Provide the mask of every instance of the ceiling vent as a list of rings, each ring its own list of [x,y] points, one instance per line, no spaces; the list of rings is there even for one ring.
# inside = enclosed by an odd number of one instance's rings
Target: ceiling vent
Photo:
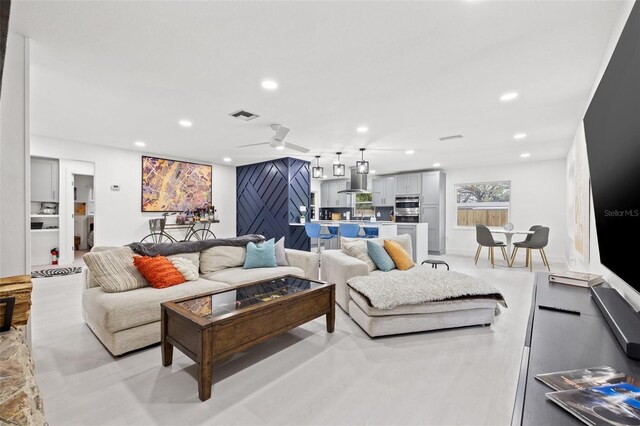
[[[243,110],[239,110],[228,114],[231,116],[239,119],[245,121],[250,121],[254,119],[259,117],[259,115]]]
[[[458,134],[459,135],[453,135],[439,138],[440,141],[448,141],[452,140],[461,139],[463,138],[463,136]]]

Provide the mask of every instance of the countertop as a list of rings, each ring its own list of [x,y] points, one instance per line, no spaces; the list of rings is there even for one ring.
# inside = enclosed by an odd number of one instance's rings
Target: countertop
[[[339,221],[323,220],[318,221],[314,220],[310,223],[318,223],[322,225],[329,226],[337,226],[342,223],[346,224],[351,223],[358,224],[363,227],[375,227],[396,225],[399,223],[387,221],[378,221],[374,222],[355,220],[349,220],[351,221],[343,220]],[[289,226],[304,226],[304,224],[298,223],[290,223]]]

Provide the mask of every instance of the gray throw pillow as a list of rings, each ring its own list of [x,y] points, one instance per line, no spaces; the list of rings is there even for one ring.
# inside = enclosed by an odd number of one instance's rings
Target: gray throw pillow
[[[276,242],[275,246],[275,250],[276,262],[278,266],[289,266],[289,264],[286,258],[285,243],[285,238],[283,237]]]

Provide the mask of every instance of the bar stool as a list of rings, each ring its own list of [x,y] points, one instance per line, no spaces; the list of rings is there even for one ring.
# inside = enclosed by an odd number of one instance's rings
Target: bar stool
[[[347,224],[343,223],[339,224],[339,229],[341,237],[350,238],[358,238],[358,236],[360,232],[360,225],[358,224],[349,223]]]
[[[321,240],[329,240],[337,237],[337,233],[335,234],[329,233],[331,234],[321,234],[322,225],[318,223],[305,223],[305,230],[308,237],[312,239],[315,238],[317,239],[317,251],[319,255],[321,248]]]
[[[369,239],[372,238],[377,238],[379,235],[379,228],[377,227],[363,227],[364,232],[365,234],[365,238]]]

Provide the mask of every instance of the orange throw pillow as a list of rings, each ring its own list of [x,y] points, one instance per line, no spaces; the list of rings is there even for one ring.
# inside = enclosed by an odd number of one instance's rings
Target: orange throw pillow
[[[154,288],[161,289],[186,282],[181,273],[175,268],[169,259],[163,256],[157,256],[153,257],[145,256],[135,256],[133,260],[135,266],[150,284]]]
[[[399,270],[407,270],[414,266],[415,264],[412,259],[406,251],[398,242],[390,240],[384,240],[384,247],[387,252]]]

